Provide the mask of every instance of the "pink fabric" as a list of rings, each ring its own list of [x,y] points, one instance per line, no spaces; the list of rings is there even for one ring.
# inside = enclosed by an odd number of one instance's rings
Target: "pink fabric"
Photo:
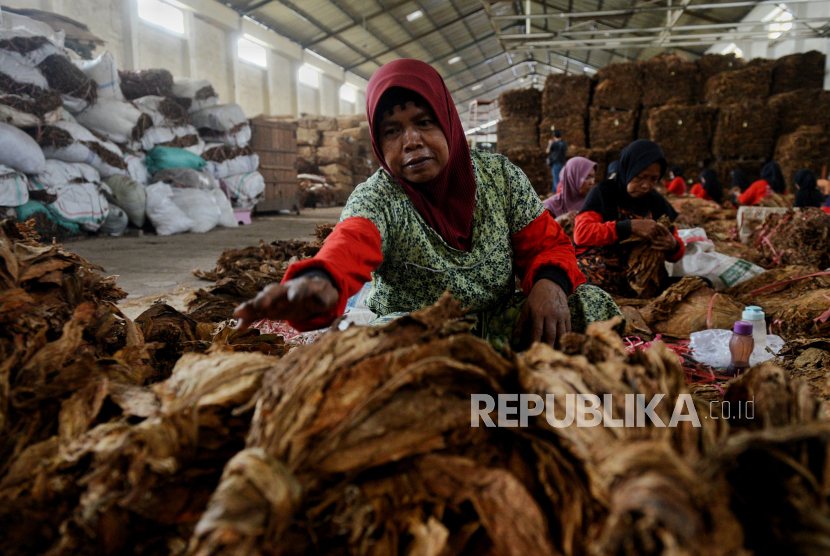
[[[429,183],[413,185],[398,177],[400,183],[418,212],[424,219],[450,246],[467,252],[470,248],[472,222],[475,205],[476,185],[469,148],[455,104],[443,80],[436,70],[424,62],[411,59],[398,59],[384,65],[374,73],[368,84],[366,104],[374,154],[385,170],[393,175],[385,161],[375,127],[382,115],[374,113],[382,96],[390,87],[402,87],[421,95],[431,106],[446,137],[449,149],[449,161],[439,175]]]
[[[579,211],[583,205],[586,197],[579,194],[580,189],[591,170],[597,168],[597,163],[583,157],[575,157],[568,160],[560,172],[560,182],[561,192],[547,199],[543,203],[545,207],[555,218],[571,211]]]

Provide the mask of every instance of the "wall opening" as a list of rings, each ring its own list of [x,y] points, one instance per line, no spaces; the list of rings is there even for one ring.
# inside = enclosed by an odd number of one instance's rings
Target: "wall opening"
[[[138,14],[141,19],[180,35],[185,35],[184,13],[179,9],[167,3],[160,0],[137,0]]]

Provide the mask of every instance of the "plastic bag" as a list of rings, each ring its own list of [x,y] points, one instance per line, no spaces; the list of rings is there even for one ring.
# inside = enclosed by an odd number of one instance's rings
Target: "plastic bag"
[[[119,236],[123,234],[127,227],[129,222],[129,218],[125,211],[115,205],[110,204],[110,208],[109,213],[106,219],[101,225],[98,231],[99,233],[114,236]]]
[[[143,113],[131,103],[124,100],[112,98],[100,98],[94,105],[75,115],[76,119],[81,125],[115,143],[125,144],[129,142],[133,131]]]
[[[233,202],[233,206],[245,210],[252,210],[264,194],[265,186],[264,179],[260,173],[256,172],[252,172],[238,175],[230,176],[221,180],[222,185],[226,188]]]
[[[129,176],[137,182],[143,185],[148,185],[150,178],[145,162],[145,155],[141,153],[139,154],[132,154],[125,156],[125,161],[127,164]]]
[[[191,120],[194,126],[198,128],[206,128],[225,133],[235,130],[236,127],[246,123],[247,120],[241,107],[237,104],[226,104],[211,107],[196,111],[191,113]]]
[[[57,198],[51,205],[63,219],[79,224],[82,229],[93,232],[97,231],[108,217],[110,209],[109,204],[99,188],[99,184],[88,182],[59,184],[56,188]]]
[[[200,138],[196,129],[192,126],[186,125],[187,126],[165,127],[153,126],[145,131],[136,147],[140,147],[141,150],[148,151],[152,150],[156,146],[166,147],[166,144],[184,139],[192,145],[183,148],[183,150],[200,156],[204,149],[204,141]]]
[[[235,175],[256,171],[259,167],[260,160],[258,154],[251,154],[253,155],[241,156],[226,160],[220,163],[208,161],[205,167],[204,171],[219,179]]]
[[[170,147],[163,147],[159,146],[153,148],[147,152],[145,161],[148,172],[152,175],[162,170],[170,168],[191,168],[195,170],[200,170],[205,167],[206,161],[199,156],[186,150]]]
[[[93,134],[80,124],[67,121],[59,121],[52,126],[69,134],[73,142],[66,146],[57,147],[50,145],[43,146],[43,153],[47,159],[56,159],[71,163],[84,163],[93,167],[100,173],[101,177],[108,177],[115,174],[128,175],[122,151],[112,142],[100,139]],[[106,154],[107,160],[101,157],[101,153]]]
[[[146,207],[146,215],[155,228],[158,235],[169,235],[188,232],[196,223],[172,201],[173,193],[168,183],[158,182],[146,187],[147,198]]]
[[[216,188],[209,191],[213,196],[216,203],[220,210],[220,217],[218,223],[219,226],[226,227],[236,227],[239,225],[230,200],[221,188]]]
[[[706,238],[706,234],[704,230],[697,228],[689,230],[681,230],[681,237],[686,243],[686,250],[682,259],[675,263],[666,262],[666,268],[670,277],[680,277],[688,275],[694,275],[703,277],[711,281],[715,290],[723,290],[745,281],[764,272],[764,269],[747,261],[716,252],[714,244]]]
[[[219,189],[219,184],[213,177],[208,174],[194,170],[190,168],[168,168],[157,173],[152,178],[153,182],[162,181],[169,184],[174,188],[191,188],[205,190]]]
[[[177,188],[172,190],[172,200],[194,223],[190,231],[196,233],[204,233],[216,227],[219,222],[221,215],[221,210],[217,205],[211,192],[198,189],[181,189]]]
[[[710,329],[691,333],[689,346],[693,352],[693,357],[699,362],[714,368],[725,368],[731,363],[731,353],[728,345],[733,333],[731,330],[717,329]],[[759,346],[755,349],[750,357],[750,366],[772,359],[774,355],[770,353],[764,348],[768,347],[775,354],[779,353],[785,342],[781,337],[776,335],[767,335],[766,340],[766,347]]]
[[[27,134],[16,127],[5,123],[0,123],[0,164],[26,174],[37,174],[42,172],[45,166],[45,160],[44,153],[38,143]]]

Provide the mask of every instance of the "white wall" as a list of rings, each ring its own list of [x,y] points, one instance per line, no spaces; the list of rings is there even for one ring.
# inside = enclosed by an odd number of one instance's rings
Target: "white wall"
[[[17,7],[41,9],[69,17],[87,25],[91,32],[107,43],[94,54],[110,51],[116,59],[119,69],[167,69],[175,76],[187,76],[209,79],[223,103],[237,102],[249,118],[260,114],[297,116],[302,112],[335,116],[344,113],[353,113],[348,105],[344,107],[339,98],[339,88],[347,81],[359,89],[359,99],[355,105],[357,112],[364,112],[366,81],[319,57],[301,49],[299,45],[246,19],[216,0],[169,0],[185,12],[186,36],[177,35],[138,18],[136,0],[15,0],[9,3]],[[236,40],[244,34],[248,35],[267,49],[268,63],[264,69],[239,59],[236,53]],[[304,62],[322,70],[318,90],[298,83],[298,70]]]
[[[775,59],[794,53],[800,53],[816,50],[826,55],[824,89],[830,89],[830,41],[826,38],[811,38],[787,39],[785,34],[781,39],[773,40],[767,39],[729,40],[716,43],[706,52],[719,53],[733,43],[742,50],[744,59],[761,58]],[[809,3],[789,4],[783,3],[792,14],[796,20],[804,18],[825,18],[830,19],[830,1],[818,1]],[[776,5],[767,4],[756,7],[741,21],[752,22],[760,21],[774,9]],[[737,31],[760,31],[760,26],[739,26]],[[823,23],[809,23],[810,27],[819,28]],[[796,30],[805,28],[801,24],[793,26]]]

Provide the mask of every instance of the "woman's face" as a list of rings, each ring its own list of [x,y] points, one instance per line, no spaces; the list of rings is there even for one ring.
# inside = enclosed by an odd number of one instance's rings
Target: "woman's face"
[[[408,102],[403,110],[400,106],[395,106],[392,113],[386,111],[378,127],[380,138],[380,145],[386,164],[394,175],[411,183],[426,183],[437,177],[449,160],[449,149],[447,140],[430,105],[417,106],[414,102]]]
[[[637,198],[641,197],[652,191],[659,181],[661,173],[660,163],[655,162],[642,171],[627,184],[627,191],[632,197]]]
[[[582,196],[586,196],[590,191],[594,187],[596,179],[596,170],[594,167],[590,172],[581,186],[578,193]]]

